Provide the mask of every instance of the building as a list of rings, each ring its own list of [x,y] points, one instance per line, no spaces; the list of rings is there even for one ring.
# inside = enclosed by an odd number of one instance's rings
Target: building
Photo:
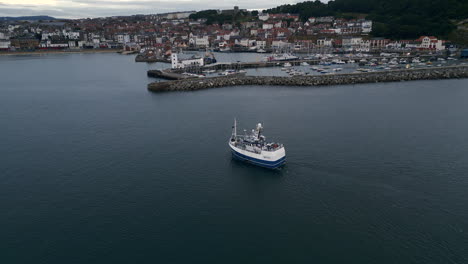
[[[115,37],[117,37],[116,41],[119,43],[124,44],[130,42],[130,36],[126,34],[119,34]]]
[[[332,47],[333,45],[333,39],[325,38],[321,38],[317,40],[317,46],[320,47]]]
[[[194,45],[197,47],[201,48],[205,47],[209,47],[210,45],[208,36],[205,36],[201,37],[195,37],[194,40]]]
[[[369,34],[372,30],[372,21],[369,20],[365,20],[361,22],[362,33],[365,34]]]
[[[353,49],[358,48],[361,46],[362,42],[363,42],[362,37],[343,37],[342,42],[342,43],[343,48]]]
[[[290,45],[291,44],[282,40],[274,40],[271,45],[273,49],[284,49],[289,47]]]
[[[256,46],[256,40],[253,40],[244,38],[240,40],[238,44],[239,45],[243,47],[249,47]]]
[[[372,38],[370,41],[370,48],[373,49],[379,49],[384,48],[388,45],[390,41],[389,39],[379,38]]]
[[[4,39],[8,39],[9,37],[6,33],[2,32],[0,32],[0,40]]]
[[[179,60],[178,55],[177,53],[172,53],[171,56],[171,65],[172,69],[181,69],[192,66],[202,66],[204,65],[204,61],[203,58],[194,58],[182,60]]]
[[[0,50],[9,50],[11,45],[11,41],[9,40],[4,40],[0,39]]]
[[[417,43],[421,43],[419,45],[419,49],[430,49],[439,51],[445,49],[444,42],[443,40],[438,40],[436,37],[432,36],[422,36],[416,40]]]
[[[262,21],[267,21],[269,18],[269,14],[267,13],[261,13],[258,15],[258,19]]]
[[[239,7],[235,5],[233,9],[222,10],[221,13],[223,14],[232,15],[236,14],[240,12],[245,12],[248,10],[244,9],[239,9]]]
[[[10,39],[11,43],[11,46],[15,48],[15,49],[24,50],[31,50],[36,49],[39,45],[39,40],[33,37],[16,37],[18,38],[14,38]]]
[[[271,29],[275,28],[274,27],[274,24],[265,23],[262,25],[262,29],[266,30]]]
[[[332,16],[328,16],[324,17],[316,17],[314,22],[321,23],[332,23],[334,21],[334,17]]]
[[[257,40],[256,43],[257,48],[260,49],[265,49],[267,48],[267,44],[265,40]]]

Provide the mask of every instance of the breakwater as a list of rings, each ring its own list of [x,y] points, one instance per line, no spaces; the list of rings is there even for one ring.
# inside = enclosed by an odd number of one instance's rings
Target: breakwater
[[[139,54],[135,58],[135,62],[145,62],[152,63],[159,62],[166,63],[170,63],[170,60],[166,58],[156,57],[150,57]]]
[[[392,70],[386,71],[366,73],[356,73],[338,74],[288,77],[266,76],[225,76],[219,77],[190,79],[162,82],[155,82],[148,85],[147,89],[154,92],[175,91],[189,91],[212,88],[241,85],[266,85],[289,86],[316,86],[339,85],[365,83],[388,82],[402,81],[423,80],[448,79],[455,78],[468,78],[468,66],[459,66],[452,66],[432,68]]]

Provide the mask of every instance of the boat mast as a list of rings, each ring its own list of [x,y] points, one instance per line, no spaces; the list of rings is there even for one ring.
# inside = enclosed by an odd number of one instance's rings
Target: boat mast
[[[237,139],[237,121],[235,118],[234,125],[234,134]]]
[[[257,138],[260,139],[261,133],[261,132],[263,128],[261,123],[258,123],[257,126]]]
[[[232,136],[233,134],[233,138],[237,139],[237,122],[235,118],[234,122],[233,131]]]

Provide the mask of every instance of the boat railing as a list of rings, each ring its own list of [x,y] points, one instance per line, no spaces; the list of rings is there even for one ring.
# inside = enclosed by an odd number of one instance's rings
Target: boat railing
[[[254,144],[245,144],[247,143],[237,141],[237,142],[234,143],[234,146],[243,150],[250,151],[248,152],[253,152],[259,154],[262,152],[260,151],[266,151],[273,152],[283,147],[283,144],[274,144],[269,146],[267,145],[259,145],[261,146]],[[253,147],[253,149],[247,149],[247,147],[248,145]]]

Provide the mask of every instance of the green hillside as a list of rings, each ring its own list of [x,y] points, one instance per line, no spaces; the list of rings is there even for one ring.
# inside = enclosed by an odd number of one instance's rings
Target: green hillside
[[[440,37],[448,37],[456,28],[454,21],[457,21],[468,18],[468,0],[339,0],[331,1],[325,4],[317,0],[304,2],[292,5],[283,5],[275,8],[264,10],[269,13],[292,13],[299,14],[303,20],[313,16],[333,16],[350,18],[350,13],[362,13],[366,14],[366,18],[374,21],[372,35],[378,37],[385,37],[397,39],[413,39],[423,35],[434,35]]]

